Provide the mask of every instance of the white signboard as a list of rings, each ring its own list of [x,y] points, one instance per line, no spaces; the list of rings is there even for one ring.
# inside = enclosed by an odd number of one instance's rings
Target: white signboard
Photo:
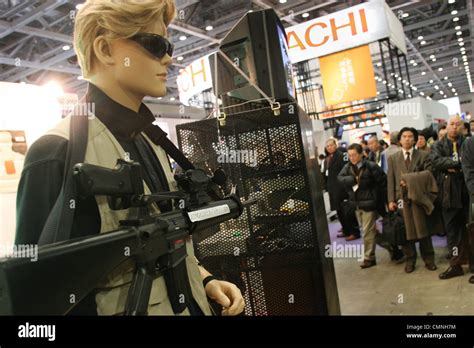
[[[402,25],[388,5],[383,1],[374,1],[365,3],[293,26],[286,28],[290,60],[293,64],[299,62],[323,56],[376,41],[388,37],[400,50],[406,54],[405,38]],[[212,79],[209,61],[209,54],[195,61],[182,70],[177,80],[180,100],[184,105],[189,105],[188,100],[193,96],[207,89],[212,88]]]
[[[193,62],[181,71],[177,79],[177,83],[179,92],[179,101],[185,105],[189,106],[189,99],[193,96],[207,89],[212,88],[212,78],[209,61],[209,54]]]
[[[290,59],[293,64],[299,62],[326,55],[376,41],[388,37],[402,52],[407,53],[402,24],[384,1],[374,1],[365,3],[293,26],[286,29],[288,41]]]

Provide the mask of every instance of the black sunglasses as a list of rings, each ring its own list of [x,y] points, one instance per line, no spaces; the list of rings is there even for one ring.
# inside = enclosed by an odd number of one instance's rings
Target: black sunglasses
[[[171,58],[173,53],[174,45],[169,42],[166,38],[162,36],[157,34],[147,33],[138,33],[129,39],[136,42],[148,51],[154,56],[159,59],[163,58],[167,53]]]

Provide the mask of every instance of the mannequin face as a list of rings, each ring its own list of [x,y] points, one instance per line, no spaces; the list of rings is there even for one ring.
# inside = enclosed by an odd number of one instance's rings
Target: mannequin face
[[[105,75],[105,78],[109,80],[107,84],[115,89],[119,89],[125,94],[132,98],[141,100],[145,96],[158,97],[166,95],[167,72],[168,68],[172,61],[171,57],[167,53],[163,58],[159,59],[155,57],[139,44],[131,40],[125,39],[118,39],[110,42],[109,47],[110,51],[105,54],[105,60],[102,60],[96,67],[95,72],[99,75]],[[157,34],[165,36],[167,35],[161,30],[159,25],[155,25],[142,32]]]
[[[158,59],[137,43],[130,40],[123,39],[114,41],[115,48],[113,48],[115,59],[117,63],[114,70],[117,81],[125,90],[129,90],[138,93],[154,97],[158,97],[166,95],[167,72],[168,68],[172,61],[170,56],[167,53],[163,58]],[[165,36],[166,34],[159,30],[159,26],[154,26],[147,32]]]

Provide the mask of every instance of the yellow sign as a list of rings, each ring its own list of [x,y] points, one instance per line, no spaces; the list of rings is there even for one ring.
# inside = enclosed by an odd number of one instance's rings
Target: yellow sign
[[[327,106],[357,100],[375,97],[377,93],[370,51],[368,45],[358,47],[322,57],[320,59],[320,65],[325,102]]]

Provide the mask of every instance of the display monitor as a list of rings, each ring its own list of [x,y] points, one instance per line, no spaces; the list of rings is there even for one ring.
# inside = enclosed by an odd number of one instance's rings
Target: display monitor
[[[212,73],[214,90],[220,95],[226,94],[231,97],[246,101],[262,99],[263,97],[253,85],[257,85],[268,96],[280,102],[294,101],[296,96],[293,80],[292,66],[289,58],[287,40],[285,30],[280,20],[272,8],[248,13],[231,29],[222,41],[219,48],[226,56],[250,78],[251,84],[228,62],[221,57],[217,56],[217,82],[216,77],[215,55],[210,56],[210,66]]]

